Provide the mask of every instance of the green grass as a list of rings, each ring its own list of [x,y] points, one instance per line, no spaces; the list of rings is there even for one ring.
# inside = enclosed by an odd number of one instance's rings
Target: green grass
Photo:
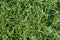
[[[0,0],[0,40],[60,40],[60,0]]]

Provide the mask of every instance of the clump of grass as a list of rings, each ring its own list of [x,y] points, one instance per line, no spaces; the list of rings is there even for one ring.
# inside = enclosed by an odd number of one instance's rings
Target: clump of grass
[[[60,40],[60,7],[59,9],[60,5],[60,1],[58,0],[0,0],[0,40]]]

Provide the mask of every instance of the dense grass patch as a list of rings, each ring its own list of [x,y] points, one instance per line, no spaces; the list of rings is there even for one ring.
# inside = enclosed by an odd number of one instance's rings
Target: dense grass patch
[[[60,40],[60,0],[0,0],[0,40]]]

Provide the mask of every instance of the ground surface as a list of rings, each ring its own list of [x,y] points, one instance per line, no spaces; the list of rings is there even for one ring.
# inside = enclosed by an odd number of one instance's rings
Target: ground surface
[[[0,0],[0,40],[60,40],[60,0]]]

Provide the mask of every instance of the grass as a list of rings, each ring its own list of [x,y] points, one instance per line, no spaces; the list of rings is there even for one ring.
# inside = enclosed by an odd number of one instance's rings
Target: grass
[[[0,0],[0,40],[60,40],[60,0]]]

